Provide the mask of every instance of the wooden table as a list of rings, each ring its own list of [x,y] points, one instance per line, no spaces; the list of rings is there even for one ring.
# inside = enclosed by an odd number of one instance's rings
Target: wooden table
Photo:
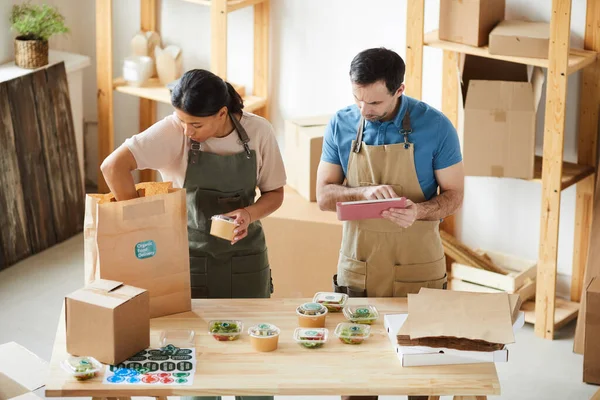
[[[61,369],[60,362],[67,358],[63,310],[54,346],[46,388],[46,397],[106,397],[204,395],[428,395],[432,398],[441,395],[485,396],[500,394],[500,386],[494,364],[481,364],[419,367],[402,367],[392,347],[383,325],[383,314],[407,312],[407,300],[398,298],[376,298],[362,299],[352,298],[351,304],[373,304],[379,309],[380,317],[372,327],[371,337],[361,345],[345,345],[332,334],[336,325],[344,320],[343,313],[328,314],[326,326],[330,332],[330,339],[324,347],[317,349],[305,349],[293,341],[292,334],[298,323],[294,308],[309,299],[214,299],[193,301],[193,311],[151,320],[151,347],[158,346],[160,331],[168,329],[194,329],[196,334],[197,370],[192,386],[164,386],[102,385],[103,373],[90,381],[78,382]],[[252,349],[247,332],[247,327],[260,322],[273,323],[281,329],[278,349],[270,353],[257,353]],[[246,332],[237,342],[218,342],[207,333],[208,320],[225,319],[242,319]]]

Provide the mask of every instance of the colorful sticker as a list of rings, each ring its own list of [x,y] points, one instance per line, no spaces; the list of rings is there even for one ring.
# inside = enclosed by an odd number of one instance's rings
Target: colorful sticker
[[[156,244],[153,240],[150,240],[138,243],[137,243],[135,247],[135,254],[138,259],[144,259],[152,257],[156,255]]]

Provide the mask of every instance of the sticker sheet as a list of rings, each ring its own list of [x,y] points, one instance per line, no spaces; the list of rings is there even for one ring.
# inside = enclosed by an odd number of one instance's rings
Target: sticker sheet
[[[161,349],[150,349],[142,351],[122,363],[115,366],[107,366],[103,382],[105,384],[114,384],[125,385],[129,384],[142,385],[175,385],[179,386],[183,385],[187,386],[192,385],[196,368],[196,355],[194,348],[178,348],[172,345],[169,345]]]

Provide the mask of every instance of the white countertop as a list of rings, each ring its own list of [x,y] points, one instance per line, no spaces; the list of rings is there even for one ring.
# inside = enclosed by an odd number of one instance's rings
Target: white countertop
[[[38,69],[46,68],[54,64],[64,61],[67,74],[68,73],[82,69],[91,65],[91,61],[90,57],[82,55],[53,50],[49,50],[49,64]],[[16,66],[14,60],[8,63],[0,65],[0,82],[7,81],[27,74],[35,71],[36,70],[20,68]]]

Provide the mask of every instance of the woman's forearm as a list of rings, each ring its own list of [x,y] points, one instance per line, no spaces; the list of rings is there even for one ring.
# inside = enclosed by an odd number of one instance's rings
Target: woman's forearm
[[[283,201],[284,193],[283,187],[272,191],[262,193],[259,199],[252,205],[245,208],[249,213],[251,217],[251,222],[257,221],[266,217],[272,213],[280,207]]]
[[[110,190],[114,194],[117,201],[129,200],[138,197],[132,173],[137,167],[135,160],[133,156],[127,147],[121,146],[104,160],[101,166],[101,171]]]

